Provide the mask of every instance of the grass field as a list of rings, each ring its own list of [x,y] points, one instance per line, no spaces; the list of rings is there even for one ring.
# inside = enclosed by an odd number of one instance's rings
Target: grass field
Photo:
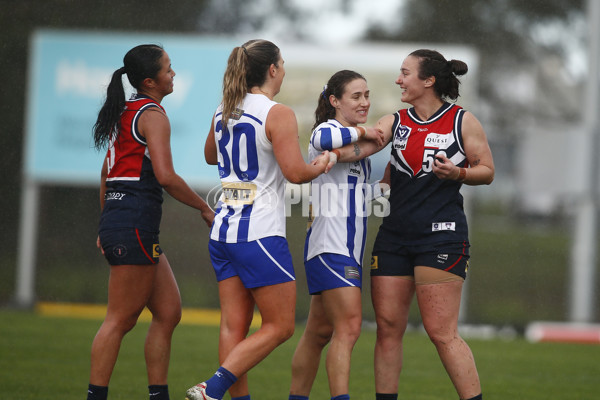
[[[84,399],[89,370],[89,351],[92,339],[101,322],[97,319],[84,319],[49,317],[27,312],[0,310],[0,398],[10,400],[68,399]],[[514,399],[543,400],[553,399],[570,400],[597,400],[600,389],[600,346],[592,345],[548,343],[531,344],[521,339],[509,340],[468,340],[477,361],[486,400]],[[172,399],[183,399],[186,388],[211,375],[217,367],[218,327],[192,324],[180,324],[174,336],[169,382]],[[457,399],[456,395],[432,345],[424,335],[418,332],[407,334],[405,342],[405,367],[400,380],[400,399],[424,400]],[[143,350],[143,342],[147,326],[147,322],[141,322],[125,337],[110,387],[110,399],[147,399],[147,394]],[[295,335],[250,372],[250,386],[253,400],[278,400],[287,399],[290,376],[290,359],[304,326],[298,325]],[[350,392],[353,399],[373,399],[372,356],[375,333],[365,328],[353,352]],[[329,399],[325,372],[322,365],[310,399]]]

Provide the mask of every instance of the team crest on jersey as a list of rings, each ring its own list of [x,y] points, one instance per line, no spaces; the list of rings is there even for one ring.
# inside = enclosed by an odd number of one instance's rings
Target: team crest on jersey
[[[403,125],[398,125],[394,134],[393,144],[393,148],[397,150],[405,150],[407,142],[411,132],[411,128]]]

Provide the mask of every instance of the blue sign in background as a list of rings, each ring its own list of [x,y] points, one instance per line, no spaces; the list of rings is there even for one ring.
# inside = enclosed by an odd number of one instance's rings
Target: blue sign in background
[[[213,113],[221,100],[222,78],[230,51],[238,44],[226,39],[160,34],[138,34],[94,33],[78,31],[38,31],[32,38],[29,77],[25,161],[26,177],[37,181],[69,184],[98,185],[104,151],[98,152],[93,148],[92,128],[106,94],[106,88],[114,71],[123,65],[123,57],[128,50],[137,45],[147,43],[161,44],[169,55],[176,73],[174,91],[162,101],[171,122],[171,143],[175,170],[193,186],[207,188],[219,183],[216,167],[205,164],[203,149]],[[127,96],[133,91],[125,78]]]

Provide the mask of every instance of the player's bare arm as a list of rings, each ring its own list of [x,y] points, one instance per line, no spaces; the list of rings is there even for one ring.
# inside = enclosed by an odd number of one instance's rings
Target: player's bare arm
[[[436,159],[433,165],[433,172],[441,179],[457,180],[469,185],[475,185],[490,184],[494,178],[494,164],[492,155],[485,132],[481,124],[472,113],[466,112],[463,118],[462,129],[462,135],[465,152],[469,164],[469,168],[460,168],[452,163],[445,155],[441,154],[436,155]]]
[[[282,104],[277,104],[270,109],[267,119],[266,128],[267,135],[273,146],[273,152],[285,178],[292,183],[300,183],[309,182],[317,176],[324,172],[327,160],[329,159],[328,151],[325,156],[320,156],[316,163],[307,164],[304,160],[301,152],[298,137],[298,129],[296,117],[292,109]]]

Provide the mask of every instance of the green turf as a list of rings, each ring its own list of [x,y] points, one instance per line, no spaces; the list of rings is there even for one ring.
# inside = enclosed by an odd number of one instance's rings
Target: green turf
[[[89,352],[92,339],[101,321],[43,317],[32,313],[0,310],[0,399],[59,399],[64,400],[85,398],[89,369]],[[600,388],[600,346],[550,343],[532,344],[520,339],[510,341],[469,339],[469,343],[477,361],[486,400],[514,399],[543,400],[553,399],[570,400],[596,399]],[[171,399],[182,399],[186,389],[200,380],[205,379],[217,368],[217,345],[218,328],[194,325],[180,325],[175,332],[170,373]],[[405,342],[405,367],[400,380],[400,399],[424,400],[453,399],[457,397],[429,340],[419,332],[408,333]],[[110,399],[147,399],[146,379],[143,354],[143,342],[147,325],[141,322],[125,337],[110,387]],[[252,397],[259,400],[286,400],[290,377],[290,360],[303,326],[298,324],[295,336],[279,348],[249,374]],[[373,331],[364,330],[353,353],[350,392],[353,399],[373,399],[372,352],[375,336]],[[329,399],[325,372],[322,366],[313,389],[311,399]]]

